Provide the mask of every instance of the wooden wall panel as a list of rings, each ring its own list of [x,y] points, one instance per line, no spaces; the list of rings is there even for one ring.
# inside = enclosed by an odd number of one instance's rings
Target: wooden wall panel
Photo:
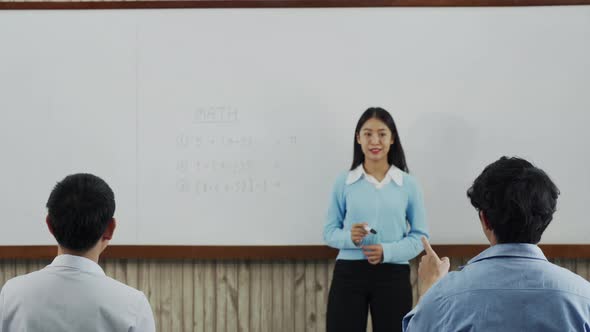
[[[148,298],[154,311],[158,332],[208,332],[212,331],[227,332],[266,332],[270,331],[293,332],[324,331],[327,296],[334,266],[334,260],[279,260],[275,261],[221,260],[161,260],[109,259],[100,263],[109,276],[142,290]],[[13,277],[37,270],[48,264],[48,260],[23,260],[7,259],[0,261],[0,284]],[[590,259],[573,259],[551,259],[554,263],[569,269],[590,281]],[[417,266],[415,261],[411,265],[411,279],[415,303],[418,295]],[[469,261],[467,257],[451,257],[451,269],[455,269]],[[368,331],[371,331],[369,319]]]

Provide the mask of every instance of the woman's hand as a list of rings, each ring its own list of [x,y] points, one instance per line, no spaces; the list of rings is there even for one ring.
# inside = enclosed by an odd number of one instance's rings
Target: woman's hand
[[[352,225],[351,232],[351,238],[354,244],[358,246],[364,238],[368,233],[364,227],[369,224],[367,223],[356,223]]]
[[[383,248],[381,244],[374,244],[376,245],[371,245],[363,246],[362,248],[364,253],[368,260],[368,262],[375,265],[381,263],[383,260]]]

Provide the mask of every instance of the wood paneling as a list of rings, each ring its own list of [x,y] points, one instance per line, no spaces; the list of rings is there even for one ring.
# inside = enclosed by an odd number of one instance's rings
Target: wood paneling
[[[215,331],[224,332],[241,331],[245,332],[268,331],[295,332],[324,331],[326,302],[334,263],[332,259],[299,261],[295,260],[196,260],[192,259],[178,260],[108,259],[100,262],[108,275],[143,291],[149,299],[156,318],[158,331],[207,332]],[[49,260],[23,260],[8,259],[0,261],[0,285],[7,279],[39,269],[48,264]],[[590,276],[590,259],[570,259],[556,258],[552,261],[575,272],[588,280]],[[417,299],[417,267],[414,260],[411,266],[411,280],[414,290],[414,303]],[[465,264],[470,257],[451,257],[452,270]]]

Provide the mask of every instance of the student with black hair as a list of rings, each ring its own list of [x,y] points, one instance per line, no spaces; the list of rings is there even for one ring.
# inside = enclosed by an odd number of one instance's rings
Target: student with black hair
[[[51,264],[41,270],[14,278],[5,283],[0,294],[0,332],[24,331],[31,332],[63,331],[81,332],[155,332],[154,318],[148,301],[143,293],[106,276],[98,262],[99,256],[109,243],[114,234],[116,223],[113,217],[115,209],[114,193],[105,181],[91,174],[77,174],[68,176],[56,185],[50,195],[47,203],[48,213],[46,220],[47,227],[58,242],[58,254]]]
[[[409,260],[417,256],[422,250],[420,238],[427,235],[424,206],[421,191],[413,176],[409,175],[401,142],[394,120],[388,112],[381,108],[369,108],[362,114],[355,129],[353,161],[350,170],[339,176],[335,183],[323,234],[325,242],[332,247],[340,249],[334,270],[328,301],[326,323],[328,332],[354,331],[366,331],[368,312],[370,308],[373,332],[400,331],[402,317],[412,308],[412,292],[409,276]]]
[[[419,267],[420,291],[425,293],[416,307],[404,318],[403,327],[405,332],[474,331],[491,331],[514,332],[532,331],[553,332],[573,331],[590,332],[590,283],[577,275],[548,261],[537,244],[553,217],[559,193],[558,189],[545,172],[523,159],[503,157],[485,168],[466,192],[476,210],[483,231],[491,246],[474,258],[460,271],[448,273],[449,259],[440,259],[426,239],[422,239],[427,254],[422,257]]]

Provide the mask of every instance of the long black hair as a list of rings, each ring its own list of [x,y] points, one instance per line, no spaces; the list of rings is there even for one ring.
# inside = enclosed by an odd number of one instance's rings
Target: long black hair
[[[353,170],[363,163],[365,159],[364,153],[362,151],[361,145],[357,142],[357,138],[363,125],[371,118],[375,118],[385,123],[391,132],[394,142],[389,150],[387,158],[389,165],[394,165],[402,171],[409,172],[406,162],[404,152],[393,117],[385,109],[378,107],[370,107],[362,114],[357,123],[354,135],[353,158],[351,170]]]

